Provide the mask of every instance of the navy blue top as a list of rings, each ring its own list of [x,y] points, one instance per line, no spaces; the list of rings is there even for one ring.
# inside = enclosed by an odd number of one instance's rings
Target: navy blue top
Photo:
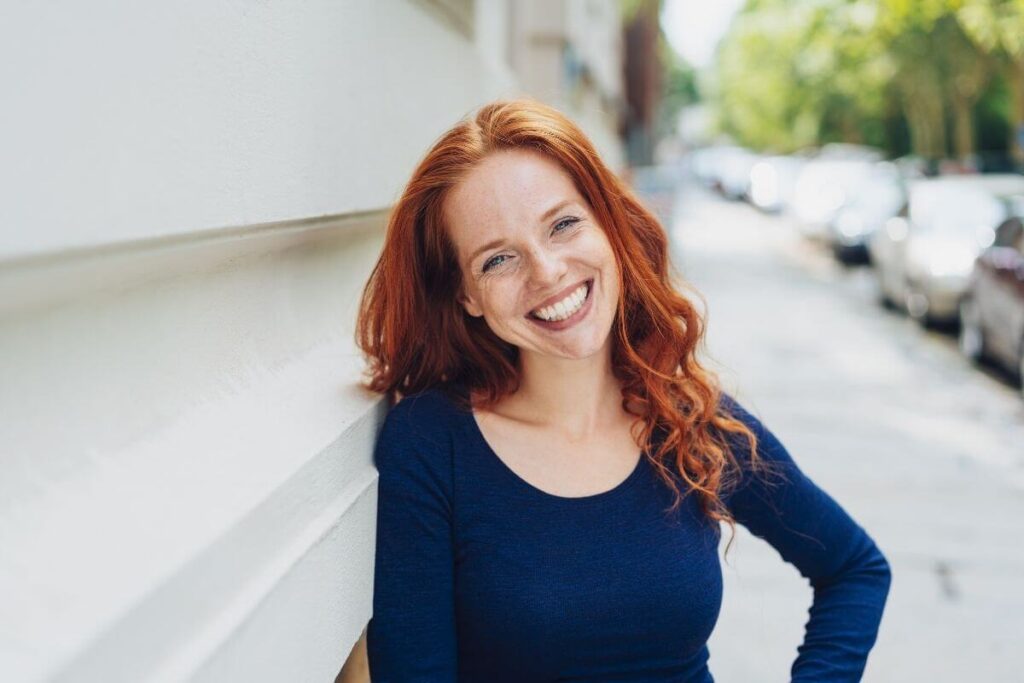
[[[718,525],[701,513],[695,492],[669,516],[672,494],[644,455],[627,478],[609,491],[582,497],[564,497],[541,491],[517,475],[490,449],[471,411],[462,409],[437,388],[404,398],[387,414],[374,454],[379,474],[373,612],[366,635],[372,683],[424,681],[482,683],[551,681],[654,682],[710,682],[707,641],[718,618],[722,596]],[[804,638],[792,667],[792,681],[859,681],[875,639],[890,584],[889,565],[870,537],[839,505],[800,471],[783,445],[763,424],[725,393],[722,406],[756,432],[759,454],[782,469],[786,480],[770,485],[746,470],[740,486],[724,501],[737,521],[768,542],[809,581],[815,591]],[[749,445],[729,434],[738,458],[749,465]]]

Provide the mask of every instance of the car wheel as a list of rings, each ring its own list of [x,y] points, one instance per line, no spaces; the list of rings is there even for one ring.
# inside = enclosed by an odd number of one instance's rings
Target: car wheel
[[[964,356],[976,363],[984,360],[987,354],[983,329],[981,323],[980,314],[974,301],[970,298],[964,298],[959,305],[960,327],[958,345]]]
[[[1020,345],[1021,347],[1018,362],[1018,375],[1021,397],[1024,398],[1024,340],[1022,340]]]
[[[931,321],[928,311],[929,309],[929,302],[927,297],[924,293],[912,288],[908,288],[905,303],[905,307],[909,315],[923,326],[928,327]]]
[[[890,294],[886,286],[885,277],[879,269],[875,269],[877,301],[885,309],[894,311],[898,309],[896,302]]]

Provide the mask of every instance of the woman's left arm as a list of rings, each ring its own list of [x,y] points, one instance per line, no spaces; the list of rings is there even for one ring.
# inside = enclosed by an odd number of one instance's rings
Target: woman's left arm
[[[804,475],[783,445],[768,428],[727,394],[723,394],[723,403],[733,415],[753,430],[758,439],[757,452],[778,472],[765,479],[748,471],[749,447],[746,440],[730,434],[730,440],[744,469],[741,484],[723,500],[735,519],[757,536],[767,541],[812,584],[814,595],[803,640],[791,669],[792,681],[860,681],[869,652],[874,645],[891,581],[891,572],[887,561],[873,540],[831,497]]]

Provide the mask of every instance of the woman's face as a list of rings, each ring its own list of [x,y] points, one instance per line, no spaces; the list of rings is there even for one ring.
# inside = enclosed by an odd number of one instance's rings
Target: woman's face
[[[475,167],[448,193],[443,207],[450,236],[456,249],[463,278],[462,304],[470,316],[483,317],[496,336],[519,348],[522,353],[573,359],[584,359],[606,349],[618,302],[619,290],[616,259],[605,233],[566,171],[557,163],[540,153],[526,150],[504,150],[490,155]]]

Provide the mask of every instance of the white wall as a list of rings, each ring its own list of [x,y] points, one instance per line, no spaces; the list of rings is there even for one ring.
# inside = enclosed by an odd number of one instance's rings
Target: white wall
[[[6,91],[0,121],[0,556],[0,670],[1,681],[233,681],[332,680],[370,617],[377,488],[371,448],[385,406],[354,386],[362,364],[351,341],[357,296],[378,253],[387,210],[431,141],[463,115],[493,97],[522,92],[504,61],[511,52],[510,0],[410,0],[290,2],[67,2],[6,4],[0,8],[0,79]],[[583,123],[613,159],[619,150],[601,117]]]
[[[0,415],[0,680],[138,681],[143,680],[332,680],[370,616],[376,491],[370,451],[383,406],[353,387],[360,365],[351,343],[356,297],[378,252],[385,211],[432,140],[464,113],[512,87],[508,71],[484,61],[473,42],[428,2],[21,3],[0,9],[0,67],[6,94],[0,118]]]
[[[470,43],[441,18],[428,19],[430,3],[389,0],[382,2],[237,2],[192,0],[180,2],[7,3],[0,16],[0,77],[6,89],[0,124],[5,159],[0,177],[5,196],[0,215],[0,255],[6,256],[202,230],[387,207],[426,143],[461,114],[508,85],[495,71],[482,68]]]

